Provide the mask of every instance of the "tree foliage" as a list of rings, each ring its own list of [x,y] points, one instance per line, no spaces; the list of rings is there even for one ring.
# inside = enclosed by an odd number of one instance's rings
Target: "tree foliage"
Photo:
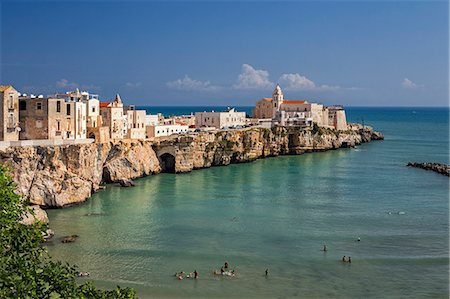
[[[76,280],[77,268],[73,266],[52,260],[45,248],[40,245],[44,242],[44,235],[48,226],[40,222],[27,226],[20,222],[27,213],[33,213],[21,196],[15,193],[16,186],[4,166],[0,164],[0,298],[132,298],[136,298],[135,291],[129,288],[117,288],[111,291],[99,290],[90,281],[78,286]]]

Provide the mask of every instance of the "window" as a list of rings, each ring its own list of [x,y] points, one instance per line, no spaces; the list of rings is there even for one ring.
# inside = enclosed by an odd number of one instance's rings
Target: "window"
[[[95,107],[92,107],[92,112],[95,112]]]
[[[11,112],[8,117],[8,128],[14,128],[14,116]]]
[[[61,101],[57,101],[56,104],[56,112],[61,112]]]
[[[66,113],[67,115],[71,115],[71,106],[72,105],[68,104],[66,106]]]
[[[36,105],[36,109],[38,110],[42,110],[42,102],[37,102]]]
[[[58,120],[56,121],[57,127],[57,131],[61,131],[61,125],[60,120]]]
[[[14,109],[14,95],[13,93],[9,93],[8,108],[10,109]]]
[[[21,101],[20,101],[19,105],[19,109],[23,111],[24,110],[26,110],[26,102],[27,101],[23,100]]]

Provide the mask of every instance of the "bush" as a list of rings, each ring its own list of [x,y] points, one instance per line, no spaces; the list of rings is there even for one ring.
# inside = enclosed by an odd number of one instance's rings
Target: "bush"
[[[4,166],[0,164],[0,294],[0,298],[136,298],[135,290],[127,288],[123,289],[119,287],[112,291],[97,290],[90,281],[78,286],[76,282],[77,268],[73,266],[52,260],[45,248],[40,245],[44,242],[44,234],[47,228],[45,224],[38,222],[29,226],[19,223],[27,212],[33,213],[26,201],[22,200],[21,196],[15,193],[16,186]]]

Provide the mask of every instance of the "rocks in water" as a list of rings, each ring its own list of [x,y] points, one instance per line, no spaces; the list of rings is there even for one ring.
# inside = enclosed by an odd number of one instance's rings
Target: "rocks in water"
[[[91,213],[87,213],[82,216],[103,216],[106,214],[99,212],[93,212]]]
[[[405,166],[419,168],[427,170],[430,170],[446,176],[450,176],[450,165],[445,164],[441,163],[424,163],[410,162]]]
[[[134,187],[135,185],[135,183],[131,180],[126,179],[122,179],[118,181],[121,186],[124,187]]]
[[[75,242],[78,238],[80,236],[76,235],[69,235],[71,236],[66,236],[61,239],[61,242],[64,243],[70,243]]]

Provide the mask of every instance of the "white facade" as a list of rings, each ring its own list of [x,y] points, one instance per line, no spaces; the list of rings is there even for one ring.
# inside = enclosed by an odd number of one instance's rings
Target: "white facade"
[[[157,125],[155,126],[147,126],[146,128],[147,134],[147,138],[166,136],[169,136],[173,134],[180,134],[187,133],[189,129],[188,126],[184,125]]]
[[[74,134],[74,139],[86,139],[86,103],[82,102],[73,102],[74,104],[75,117],[74,118]]]
[[[100,126],[101,125],[99,120],[100,112],[100,103],[98,99],[99,98],[91,98],[86,102],[87,112],[87,127],[91,127],[95,128]]]
[[[246,115],[245,112],[238,112],[233,108],[223,112],[195,112],[195,123],[197,128],[206,127],[212,127],[220,129],[227,128],[232,128],[238,126],[244,126],[245,124]]]
[[[130,139],[146,139],[146,124],[145,126],[146,118],[146,110],[134,110],[134,106],[129,106],[124,109],[124,114],[126,118],[126,124],[125,128],[127,128],[126,137]]]
[[[145,116],[145,125],[148,126],[155,126],[159,124],[159,115],[152,115],[150,114]]]

